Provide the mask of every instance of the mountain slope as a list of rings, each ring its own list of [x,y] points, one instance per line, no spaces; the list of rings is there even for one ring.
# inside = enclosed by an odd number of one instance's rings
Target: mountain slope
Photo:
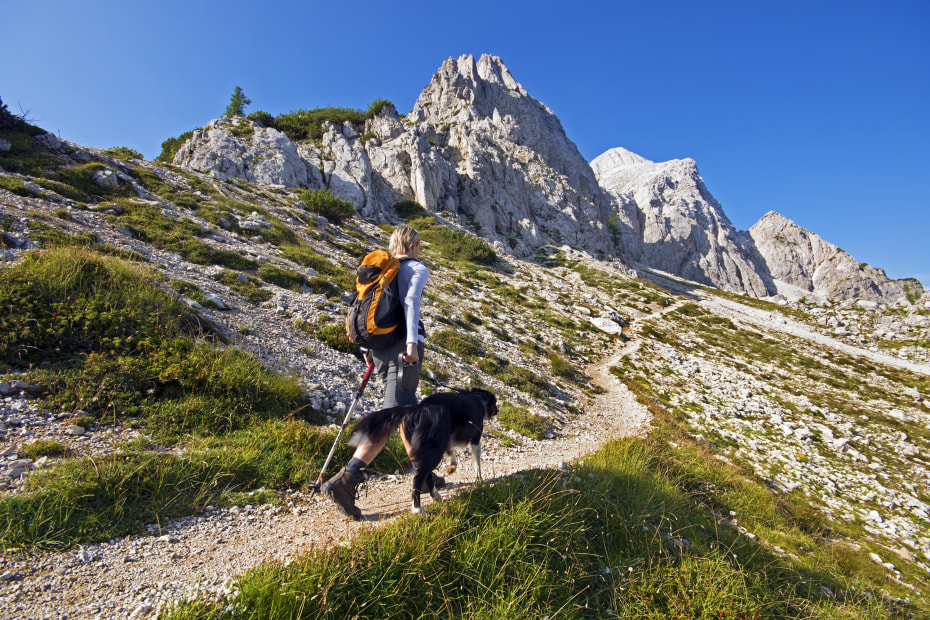
[[[844,583],[850,573],[901,598],[880,603],[905,608],[904,596],[925,608],[930,542],[927,537],[928,372],[926,305],[865,311],[796,303],[781,306],[662,279],[663,287],[629,277],[612,263],[569,248],[545,248],[536,262],[505,256],[491,266],[455,259],[440,237],[424,238],[424,257],[431,269],[423,317],[429,331],[427,366],[449,385],[485,385],[544,430],[534,439],[495,420],[486,439],[487,471],[510,474],[513,462],[525,467],[555,463],[563,444],[597,446],[606,409],[593,379],[606,369],[681,433],[663,438],[663,449],[687,459],[693,450],[752,498],[762,494],[803,526],[803,536],[767,529],[769,515],[752,513],[754,502],[740,493],[722,496],[709,477],[684,475],[690,468],[675,469],[674,475],[723,536],[758,541],[755,551],[775,573],[804,574],[805,592]],[[358,217],[329,221],[314,214],[290,190],[140,161],[125,152],[88,150],[38,131],[2,157],[0,213],[5,274],[63,244],[83,255],[108,254],[184,302],[229,342],[222,347],[251,353],[268,368],[294,377],[326,424],[342,421],[362,367],[353,355],[336,349],[353,269],[366,250],[384,245],[389,228]],[[208,593],[228,592],[227,581],[262,558],[289,560],[309,541],[335,550],[348,532],[327,503],[294,491],[307,483],[304,461],[290,479],[273,488],[231,487],[227,508],[197,500],[195,514],[179,516],[163,506],[139,528],[92,544],[75,529],[52,533],[82,547],[55,554],[4,553],[2,570],[19,588],[0,600],[0,609],[13,617],[43,617],[50,607],[67,609],[70,617],[126,617],[170,598],[190,596],[198,581]],[[94,481],[107,463],[182,460],[184,473],[208,451],[190,436],[174,444],[160,446],[146,420],[110,406],[109,382],[103,380],[78,413],[14,392],[1,402],[4,500],[21,511],[30,477],[72,466]],[[603,535],[645,530],[651,546],[635,563],[634,580],[651,564],[678,577],[681,534],[672,503],[663,513],[650,499],[648,512],[604,521]],[[823,334],[816,319],[828,311],[847,324],[882,318],[915,325],[888,343],[862,329],[851,346]],[[391,473],[405,462],[388,468],[364,506],[374,514],[395,516],[407,502],[378,504],[407,480]],[[248,429],[242,435],[205,437],[217,454],[234,454],[261,475]],[[46,459],[27,457],[36,441],[57,441],[72,452]],[[824,576],[810,552],[822,549],[843,559],[843,570]],[[594,327],[594,320],[627,322],[631,344]],[[55,374],[59,391],[71,375],[50,360],[36,360],[35,367]],[[275,466],[300,448],[289,435],[277,447]],[[377,383],[362,396],[362,412],[379,406]],[[816,594],[815,603],[844,609],[848,599]],[[7,381],[43,376],[24,366],[2,377]],[[147,377],[147,389],[175,387],[176,378]],[[886,353],[913,358],[891,363],[867,349],[887,345]],[[77,325],[117,320],[98,314],[74,318]],[[7,308],[22,316],[37,306],[24,301]],[[4,535],[30,529],[20,516]],[[641,408],[621,399],[620,418]],[[308,424],[297,419],[284,422],[289,433]],[[131,467],[123,483],[129,487],[142,467]],[[126,358],[102,352],[93,359],[112,362]],[[20,332],[8,328],[1,335],[15,344]],[[638,480],[651,495],[653,478]],[[599,380],[608,395],[621,392]],[[148,355],[129,360],[142,366]],[[568,476],[565,484],[585,487]]]

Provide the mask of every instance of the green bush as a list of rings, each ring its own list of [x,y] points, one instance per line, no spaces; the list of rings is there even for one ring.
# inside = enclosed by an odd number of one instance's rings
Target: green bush
[[[399,217],[408,221],[412,219],[427,217],[429,215],[426,209],[416,201],[410,200],[404,200],[398,202],[393,205],[393,208]]]
[[[355,215],[355,208],[351,202],[340,198],[334,195],[328,190],[323,190],[303,190],[300,194],[302,202],[306,205],[307,210],[311,212],[322,216],[337,223],[341,223],[345,220]]]
[[[11,192],[17,195],[27,197],[31,197],[39,195],[37,192],[25,186],[23,182],[16,178],[4,175],[0,175],[0,188]]]
[[[452,261],[459,261],[487,265],[493,264],[497,259],[496,253],[487,243],[478,237],[460,230],[454,230],[437,222],[434,217],[419,217],[409,221],[410,225],[417,229],[422,239],[430,244],[429,250],[438,254]]]
[[[65,444],[55,440],[36,440],[36,441],[22,445],[19,451],[24,458],[36,459],[43,457],[58,457],[68,455],[70,451]]]
[[[308,110],[301,109],[273,117],[269,114],[264,112],[256,113],[255,120],[259,120],[267,127],[272,127],[284,133],[293,141],[298,141],[310,139],[317,140],[321,139],[323,135],[323,124],[330,123],[341,125],[348,121],[355,124],[360,124],[378,114],[385,105],[394,105],[383,99],[379,99],[372,102],[366,111],[347,108],[333,107],[320,108]]]
[[[337,351],[350,354],[360,355],[358,346],[350,341],[344,324],[330,324],[318,327],[316,334],[318,339],[326,346]]]
[[[260,280],[251,276],[245,276],[245,281],[241,280],[237,272],[227,270],[213,276],[214,278],[245,298],[250,302],[254,304],[261,303],[273,297],[273,293],[264,288]]]
[[[346,291],[355,291],[355,278],[354,273],[343,266],[338,265],[311,248],[303,245],[292,245],[286,244],[281,247],[282,257],[300,265],[314,270]]]
[[[175,138],[170,138],[161,143],[161,151],[156,161],[164,163],[172,163],[175,156],[183,144],[193,136],[193,130],[186,132]]]
[[[220,265],[235,270],[248,270],[257,268],[258,263],[239,254],[231,251],[218,249],[208,245],[198,239],[186,239],[181,244],[179,252],[184,259],[196,264],[207,265]]]
[[[318,277],[308,279],[306,286],[314,293],[324,295],[328,297],[335,297],[340,295],[340,289],[325,278]]]
[[[506,367],[497,377],[507,385],[520,390],[537,398],[545,398],[549,392],[549,383],[538,374],[523,367],[512,364]]]
[[[373,118],[379,114],[386,105],[390,105],[393,106],[393,103],[388,100],[384,99],[377,99],[370,104],[369,105],[365,117],[367,119]]]
[[[117,159],[128,161],[132,159],[143,160],[144,158],[142,154],[135,150],[127,147],[113,147],[103,152]]]
[[[552,367],[552,371],[555,375],[566,379],[573,380],[577,378],[578,374],[574,367],[567,361],[556,353],[552,352],[549,355],[549,359]]]
[[[273,115],[267,112],[260,110],[249,114],[246,118],[267,128],[273,128],[275,120]]]
[[[97,162],[92,162],[84,165],[69,167],[60,167],[52,173],[44,169],[33,171],[36,176],[35,181],[38,185],[55,192],[64,197],[81,202],[88,202],[93,200],[100,199],[135,196],[135,192],[131,188],[121,186],[114,188],[101,186],[93,179],[93,175],[98,171],[106,169],[104,165]]]

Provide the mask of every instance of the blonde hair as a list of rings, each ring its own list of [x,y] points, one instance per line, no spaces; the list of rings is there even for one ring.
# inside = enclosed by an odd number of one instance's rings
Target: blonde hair
[[[390,238],[388,250],[391,255],[407,255],[412,251],[413,247],[419,240],[419,234],[415,229],[405,223],[395,228]]]

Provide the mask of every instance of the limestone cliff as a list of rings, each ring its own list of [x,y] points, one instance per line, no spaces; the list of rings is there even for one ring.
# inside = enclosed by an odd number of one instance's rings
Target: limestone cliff
[[[499,250],[524,258],[545,245],[570,246],[600,258],[615,257],[734,292],[760,297],[776,294],[778,282],[790,284],[826,297],[844,299],[895,300],[920,287],[920,283],[890,281],[881,270],[859,265],[849,255],[775,214],[766,215],[749,233],[736,230],[704,183],[693,159],[653,162],[622,148],[610,149],[588,165],[551,110],[528,94],[498,57],[467,55],[445,61],[419,96],[411,112],[404,118],[389,104],[365,122],[324,123],[322,139],[293,142],[284,133],[241,118],[213,120],[183,144],[173,163],[225,179],[236,177],[263,184],[326,189],[352,202],[361,217],[378,222],[396,221],[392,206],[401,199],[415,200],[434,213],[487,239]]]
[[[772,276],[777,280],[810,292],[820,297],[837,300],[856,300],[860,299],[882,303],[891,303],[907,299],[908,295],[915,299],[925,292],[918,280],[890,280],[883,270],[859,263],[849,254],[836,246],[827,242],[816,234],[802,228],[789,219],[775,212],[769,212],[750,228],[749,233],[765,261]]]
[[[591,164],[599,183],[616,198],[618,204],[627,206],[620,214],[621,221],[629,222],[630,232],[624,231],[621,245],[626,254],[638,263],[730,291],[761,297],[773,294],[775,289],[766,270],[745,233],[737,231],[706,187],[693,159],[686,159],[655,163],[622,148],[614,148],[597,157]]]
[[[326,188],[353,203],[361,216],[377,220],[391,219],[390,207],[400,199],[414,199],[432,212],[440,212],[515,255],[526,256],[546,244],[567,245],[604,257],[615,253],[606,224],[613,200],[600,189],[591,169],[574,144],[569,140],[556,116],[546,106],[529,96],[497,57],[484,55],[477,61],[468,55],[443,63],[406,118],[399,118],[392,106],[385,106],[379,115],[360,126],[327,124],[322,141],[294,144],[278,131],[255,126],[242,119],[218,119],[193,135],[175,157],[175,164],[224,177],[238,176],[251,181],[299,187]]]

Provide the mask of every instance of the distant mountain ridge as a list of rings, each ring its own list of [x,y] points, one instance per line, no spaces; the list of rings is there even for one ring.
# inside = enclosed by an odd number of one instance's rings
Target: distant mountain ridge
[[[692,158],[655,163],[622,148],[611,149],[588,164],[566,134],[554,112],[528,94],[498,57],[466,55],[445,61],[420,94],[410,114],[401,118],[390,104],[364,123],[326,124],[322,140],[293,143],[283,133],[239,117],[214,120],[191,137],[176,154],[174,164],[225,178],[236,177],[263,184],[327,189],[353,203],[361,216],[374,221],[393,221],[393,203],[411,199],[493,243],[498,250],[526,258],[545,246],[570,246],[602,259],[619,258],[626,264],[662,270],[699,283],[761,298],[779,293],[779,281],[833,299],[863,299],[893,303],[924,292],[918,281],[892,281],[880,269],[853,268],[854,259],[822,261],[826,242],[797,245],[798,234],[788,234],[767,215],[749,231],[737,231],[705,185]]]
[[[749,233],[775,279],[827,299],[860,299],[877,302],[895,301],[909,297],[916,298],[923,294],[923,286],[915,279],[890,280],[884,270],[858,263],[851,255],[812,232],[802,228],[789,219],[771,210],[749,229]]]

